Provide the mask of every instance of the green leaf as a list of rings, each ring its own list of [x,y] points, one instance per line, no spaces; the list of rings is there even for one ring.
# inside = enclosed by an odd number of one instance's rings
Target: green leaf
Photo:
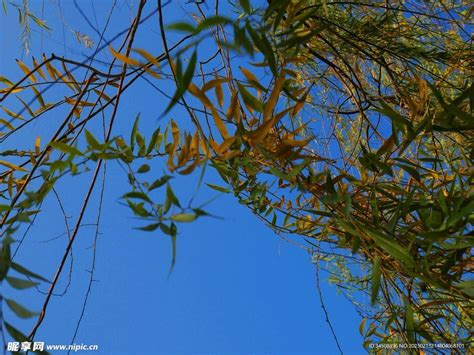
[[[6,279],[9,284],[13,287],[17,289],[25,289],[33,287],[39,285],[39,283],[33,281],[21,279],[15,277],[11,277],[7,276]]]
[[[30,311],[15,301],[10,299],[5,299],[6,303],[11,310],[19,317],[24,319],[31,318],[37,315],[38,315],[38,313]]]
[[[395,240],[388,238],[377,231],[366,228],[366,233],[370,235],[374,240],[376,244],[388,253],[393,257],[405,263],[407,267],[415,267],[415,262],[407,249],[401,245]]]
[[[187,22],[176,22],[167,26],[167,29],[172,30],[186,32],[190,33],[194,33],[196,32],[196,28],[191,24]]]
[[[251,8],[249,0],[239,0],[240,5],[244,11],[248,14],[252,13],[251,12]]]
[[[138,130],[138,126],[140,117],[140,112],[136,117],[134,123],[131,133],[130,140],[130,145],[133,151],[134,146]]]
[[[200,23],[198,25],[195,32],[199,32],[205,29],[211,28],[212,26],[229,24],[233,22],[229,19],[221,16],[212,16],[205,19]]]
[[[474,298],[474,280],[466,280],[468,281],[463,281],[455,284],[455,287],[460,288],[464,293],[468,295],[472,298]]]
[[[33,272],[14,262],[12,262],[11,267],[14,270],[24,275],[32,278],[50,283],[50,281],[43,277]]]
[[[141,217],[150,217],[151,215],[152,214],[143,207],[144,203],[143,202],[139,203],[134,203],[128,199],[127,198],[127,203],[132,210],[135,214]]]
[[[267,61],[270,68],[275,75],[276,73],[276,61],[272,46],[265,35],[260,36],[252,27],[247,20],[246,28],[250,35],[255,45],[264,56]]]
[[[150,171],[150,166],[147,164],[143,164],[137,171],[137,173],[145,173]]]
[[[8,323],[9,322],[4,321],[5,328],[6,328],[8,332],[15,340],[20,342],[29,340],[26,335],[25,335],[15,328]]]
[[[378,294],[380,286],[381,277],[381,273],[380,266],[381,262],[380,258],[377,258],[374,262],[372,270],[372,279],[371,300],[371,304],[374,305],[376,301]]]
[[[150,203],[152,203],[152,201],[145,193],[138,191],[134,191],[127,193],[122,197],[125,198],[140,199]]]
[[[150,139],[150,140],[146,153],[147,155],[150,154],[155,147],[158,149],[159,148],[158,139],[160,132],[160,127],[153,132],[153,133]]]
[[[171,222],[170,230],[170,234],[172,246],[172,255],[169,273],[168,272],[168,277],[170,276],[174,268],[176,260],[176,236],[177,232],[176,227],[173,222],[172,224]]]
[[[8,205],[0,204],[0,212],[3,212],[8,211],[12,208]]]
[[[5,239],[2,244],[2,248],[0,250],[0,281],[4,279],[8,272],[11,265],[11,250],[10,243]]]
[[[50,144],[51,146],[61,152],[69,154],[73,156],[81,156],[83,155],[77,148],[73,147],[61,142],[54,142]]]
[[[181,77],[177,69],[177,88],[168,106],[165,110],[163,114],[168,113],[175,104],[181,99],[188,87],[192,80],[194,74],[197,61],[197,53],[195,50],[192,55],[187,68],[183,76]],[[180,62],[176,63],[179,64]]]
[[[413,311],[410,302],[406,296],[404,294],[403,298],[405,306],[405,328],[407,332],[408,339],[411,343],[415,343],[416,342],[415,335],[415,324],[413,315]]]
[[[179,202],[170,185],[171,184],[167,184],[166,195],[168,201],[169,199],[170,203],[171,203],[179,207],[181,207]]]
[[[171,179],[172,179],[172,176],[166,175],[154,181],[148,188],[149,191],[151,191],[162,186],[166,183]]]
[[[162,223],[155,223],[145,226],[136,228],[136,229],[144,231],[153,231],[160,227],[160,224]]]
[[[244,101],[249,107],[258,112],[263,112],[263,107],[262,103],[249,92],[245,87],[245,86],[238,82],[237,81],[237,85],[239,89],[240,94],[241,94]]]
[[[171,220],[178,222],[191,222],[197,219],[197,214],[195,213],[180,213],[172,216],[171,215]]]
[[[232,191],[226,188],[216,185],[208,183],[206,183],[207,186],[217,191],[225,193],[229,193],[232,192]]]
[[[91,133],[87,130],[86,129],[85,134],[86,140],[88,144],[92,149],[97,150],[101,150],[101,145]]]

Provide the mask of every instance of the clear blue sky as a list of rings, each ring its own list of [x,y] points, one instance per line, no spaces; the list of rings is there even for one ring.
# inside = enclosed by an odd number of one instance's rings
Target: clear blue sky
[[[194,354],[198,353],[293,354],[338,354],[320,305],[315,285],[315,269],[307,253],[277,237],[231,196],[223,194],[206,209],[223,219],[203,218],[191,224],[181,226],[178,238],[177,263],[171,278],[167,278],[171,252],[170,239],[158,232],[147,233],[134,230],[140,224],[127,209],[119,205],[119,198],[128,188],[126,176],[115,163],[107,164],[107,178],[102,219],[97,247],[95,281],[75,343],[99,344],[101,354]],[[81,310],[88,284],[94,234],[94,227],[83,227],[74,247],[74,264],[71,283],[65,296],[53,297],[45,320],[35,339],[51,344],[67,344],[71,341]],[[52,194],[42,208],[46,211],[39,217],[18,254],[15,260],[51,279],[67,241],[67,235],[45,243],[66,230],[55,198]],[[53,32],[42,37],[33,26],[33,56],[43,52],[80,58],[84,54],[90,55],[93,51],[78,44],[72,31],[79,30],[97,42],[97,36],[79,15],[72,1],[60,1],[64,25],[60,22],[59,8],[53,1],[44,1],[44,15]],[[122,97],[115,134],[127,132],[138,112],[142,113],[142,131],[148,132],[171,117],[180,120],[181,111],[176,109],[162,121],[156,120],[168,102],[143,81]],[[322,288],[327,308],[343,349],[346,354],[364,354],[358,329],[360,320],[351,304],[330,285],[323,274]],[[9,6],[9,15],[0,14],[0,75],[16,78],[21,75],[14,58],[22,58],[16,12]],[[57,188],[72,225],[87,187],[90,174],[63,180]],[[160,37],[157,31],[157,17],[153,16],[139,31],[136,46],[161,51]],[[88,18],[102,29],[112,1],[78,1]],[[57,117],[47,116],[11,142],[31,147],[37,135],[47,137],[52,123]],[[112,17],[107,37],[126,27],[132,15],[126,4],[131,3],[135,7],[137,2],[120,2]],[[22,301],[32,310],[39,310],[45,297],[36,290],[18,292],[4,286],[5,295]],[[194,6],[183,1],[174,1],[164,9],[167,21],[184,20],[185,11],[194,11]],[[197,179],[197,174],[174,180],[173,187],[181,199],[186,200],[194,190]],[[4,306],[6,318],[27,334],[34,322],[17,320]],[[99,189],[96,189],[92,203],[84,223],[94,223]],[[216,195],[214,191],[202,187],[196,201],[205,201]],[[60,292],[67,286],[68,268],[55,291]],[[160,174],[163,170],[162,161],[152,163],[153,172]],[[41,1],[31,1],[32,10],[41,15]],[[219,182],[209,168],[206,174],[206,181]],[[108,61],[111,55],[105,52],[97,58]],[[51,99],[66,94],[52,91]],[[38,290],[46,293],[48,285],[41,285]],[[154,3],[144,9],[146,14],[154,7]],[[22,57],[27,65],[31,59]],[[92,14],[92,2],[97,18]]]

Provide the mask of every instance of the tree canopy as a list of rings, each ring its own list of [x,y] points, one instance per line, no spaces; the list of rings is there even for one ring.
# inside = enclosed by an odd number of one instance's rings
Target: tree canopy
[[[33,338],[47,311],[49,300],[68,258],[90,198],[106,162],[123,166],[131,188],[121,199],[143,221],[137,228],[168,235],[173,245],[173,267],[178,226],[209,215],[204,207],[178,200],[170,180],[177,175],[197,177],[206,167],[214,169],[223,181],[219,186],[202,181],[202,187],[232,194],[276,234],[293,240],[310,252],[316,267],[329,270],[332,281],[353,303],[362,319],[360,331],[368,343],[469,343],[472,337],[473,262],[472,258],[474,203],[472,188],[474,150],[472,13],[474,8],[470,1],[362,1],[290,0],[259,2],[195,2],[192,16],[184,22],[165,23],[164,14],[172,4],[140,0],[134,9],[134,18],[127,30],[117,36],[121,43],[100,41],[96,46],[87,35],[76,34],[81,44],[96,49],[90,58],[67,57],[46,53],[17,63],[23,78],[13,81],[1,72],[0,104],[4,114],[0,119],[0,221],[2,244],[0,279],[21,290],[39,282],[51,282],[35,327],[24,333],[3,320],[8,332],[17,339]],[[49,213],[41,208],[45,199],[53,198],[54,186],[66,178],[77,175],[89,184],[63,256],[52,279],[38,275],[12,260],[12,249],[39,215]],[[156,112],[160,119],[154,132],[140,131],[140,117],[121,116],[122,95],[141,79],[157,86],[174,84],[171,92],[163,92]],[[29,26],[47,28],[47,24],[29,10],[26,1],[18,8],[25,51],[29,51]],[[149,15],[158,19],[154,24],[161,37],[162,45],[138,46],[134,40]],[[13,139],[24,136],[37,120],[50,120],[50,136],[23,142],[25,146],[8,146]],[[112,61],[103,64],[93,60],[99,48],[109,51]],[[21,304],[6,300],[8,306],[20,317],[31,315]],[[113,133],[117,119],[130,123],[128,135]],[[161,177],[150,173],[153,163],[167,170]],[[186,114],[173,121],[170,114],[180,105]],[[10,276],[12,272],[22,274],[24,278]],[[49,89],[59,87],[61,95]]]

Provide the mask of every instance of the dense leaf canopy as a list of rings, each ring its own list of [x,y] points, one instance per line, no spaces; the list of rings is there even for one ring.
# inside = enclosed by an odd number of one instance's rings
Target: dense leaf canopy
[[[51,135],[30,143],[31,149],[0,149],[0,204],[3,250],[0,278],[19,288],[30,287],[34,282],[7,276],[12,269],[40,282],[43,278],[11,262],[10,244],[30,225],[57,182],[69,175],[80,174],[85,166],[95,166],[85,200],[51,288],[51,293],[62,271],[104,161],[112,160],[127,167],[130,191],[122,197],[133,213],[148,221],[138,227],[146,231],[160,230],[175,242],[179,223],[192,222],[208,214],[201,208],[178,201],[169,180],[175,175],[187,175],[209,166],[216,170],[223,181],[220,185],[206,184],[219,192],[231,193],[281,237],[290,238],[311,252],[316,267],[328,269],[331,281],[350,299],[363,319],[360,328],[367,345],[374,342],[431,343],[469,343],[472,338],[472,299],[474,295],[472,249],[474,242],[473,223],[472,164],[474,157],[472,6],[469,1],[371,1],[281,0],[256,4],[240,0],[232,10],[221,13],[217,4],[211,10],[198,3],[192,20],[164,25],[162,4],[140,2],[121,46],[108,46],[113,59],[106,70],[76,59],[47,55],[17,64],[25,76],[15,83],[3,76],[0,100],[4,114],[0,119],[2,144],[28,130],[32,123],[55,113],[63,119],[51,122]],[[140,120],[131,121],[129,135],[114,135],[113,124],[120,115],[120,96],[142,77],[151,82],[173,81],[175,90],[163,98],[162,123],[150,136],[140,131]],[[145,9],[156,7],[163,52],[159,54],[133,44]],[[165,175],[148,181],[150,162],[158,159],[168,169]],[[183,126],[168,118],[170,111],[182,105],[189,124]],[[45,88],[51,82],[68,94],[56,98]],[[88,127],[104,113],[106,118],[103,132]],[[49,292],[35,328],[28,334],[32,338],[43,319],[50,296]],[[7,304],[20,316],[29,316],[20,304]],[[22,22],[31,15],[39,26],[46,26],[23,8]],[[158,202],[153,191],[164,190],[165,199]],[[198,50],[205,43],[206,54]]]

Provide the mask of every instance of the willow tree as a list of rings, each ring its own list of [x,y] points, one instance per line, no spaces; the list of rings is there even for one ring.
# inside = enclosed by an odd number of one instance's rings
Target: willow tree
[[[188,21],[169,24],[162,19],[166,6],[140,0],[135,16],[120,45],[110,44],[107,49],[113,57],[106,71],[88,61],[51,54],[17,64],[25,76],[15,83],[2,76],[1,102],[5,117],[0,120],[2,143],[27,130],[34,122],[52,115],[63,118],[51,124],[51,135],[30,143],[30,148],[1,150],[0,201],[3,255],[1,279],[19,288],[44,278],[11,261],[11,245],[35,220],[42,204],[64,177],[81,173],[84,166],[94,166],[85,197],[35,326],[25,335],[5,322],[10,333],[20,339],[33,338],[46,313],[49,300],[67,260],[105,160],[127,166],[130,191],[122,197],[133,213],[149,222],[138,228],[168,235],[173,243],[173,261],[179,223],[193,222],[207,212],[178,200],[169,181],[173,175],[187,175],[209,166],[216,170],[223,182],[220,186],[208,184],[212,189],[234,194],[237,202],[245,205],[279,236],[292,239],[312,253],[315,266],[329,271],[331,280],[353,303],[362,318],[360,330],[368,343],[464,343],[467,347],[472,337],[473,266],[472,261],[474,200],[472,193],[473,129],[474,88],[472,84],[472,6],[469,1],[366,1],[286,0],[255,4],[243,0],[222,12],[217,0],[213,6],[196,2],[194,15]],[[120,118],[121,97],[125,91],[132,91],[138,78],[157,83],[173,81],[175,90],[163,97],[164,108],[157,113],[166,119],[177,104],[184,108],[189,125],[181,126],[171,119],[164,120],[150,136],[141,132],[138,118],[130,124],[129,135],[114,134],[113,125]],[[141,28],[144,10],[158,13],[157,29],[163,39],[159,54],[154,46],[139,48],[133,43]],[[151,160],[159,160],[168,172],[157,179],[147,178]],[[51,95],[48,84],[67,92],[65,98]],[[167,37],[181,33],[182,38],[171,46]],[[100,132],[92,122],[104,118],[104,129]],[[29,280],[9,277],[11,271],[24,274]],[[18,313],[25,311],[19,304],[7,304]],[[198,52],[205,42],[206,54]]]

